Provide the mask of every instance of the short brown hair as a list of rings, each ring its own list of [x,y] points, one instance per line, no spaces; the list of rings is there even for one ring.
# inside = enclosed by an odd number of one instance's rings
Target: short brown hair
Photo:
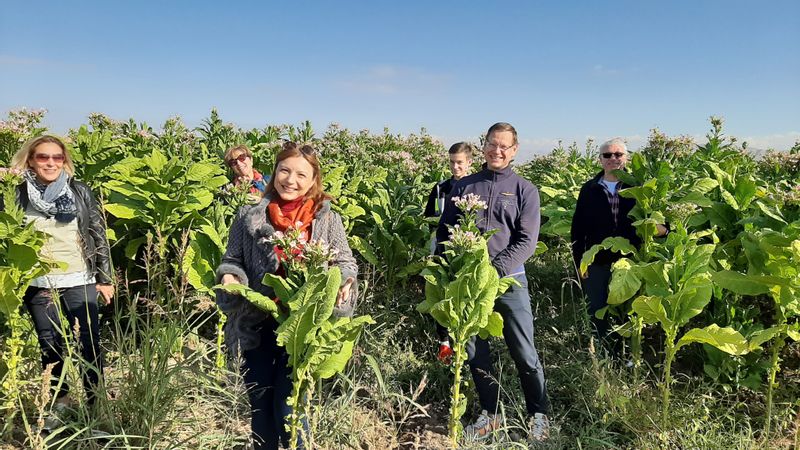
[[[313,199],[316,209],[320,208],[323,201],[333,199],[330,195],[324,192],[322,184],[322,178],[323,176],[316,150],[312,146],[305,144],[301,145],[294,142],[289,141],[284,143],[281,151],[276,155],[273,173],[266,187],[265,194],[274,196],[278,194],[274,184],[279,163],[284,160],[293,157],[302,157],[311,165],[313,170],[314,182],[305,197]]]
[[[252,153],[246,145],[241,145],[241,144],[229,148],[225,153],[223,158],[226,164],[227,163],[232,159],[233,159],[233,155],[237,152],[241,152],[247,156],[252,158]]]
[[[472,159],[475,152],[474,146],[467,142],[459,142],[452,145],[448,150],[448,154],[452,155],[457,154],[464,154],[470,159]]]
[[[514,145],[518,144],[517,130],[510,124],[505,122],[498,122],[490,127],[486,134],[486,139],[488,140],[492,133],[499,132],[507,131],[512,133],[514,141]]]
[[[74,164],[69,151],[63,140],[53,135],[42,135],[28,140],[13,157],[10,164],[11,168],[15,168],[24,171],[30,169],[29,161],[33,156],[37,147],[42,144],[47,143],[52,143],[58,145],[62,150],[64,157],[63,170],[65,170],[69,176],[74,176],[75,173]]]

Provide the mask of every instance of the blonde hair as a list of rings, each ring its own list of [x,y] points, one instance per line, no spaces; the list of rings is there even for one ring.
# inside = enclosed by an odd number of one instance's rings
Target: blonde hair
[[[75,173],[74,165],[69,151],[63,140],[53,135],[42,135],[28,140],[13,157],[10,164],[11,168],[17,169],[24,171],[30,169],[29,161],[33,156],[37,147],[42,144],[47,143],[52,143],[58,145],[62,150],[64,157],[63,168],[69,176],[73,177]]]

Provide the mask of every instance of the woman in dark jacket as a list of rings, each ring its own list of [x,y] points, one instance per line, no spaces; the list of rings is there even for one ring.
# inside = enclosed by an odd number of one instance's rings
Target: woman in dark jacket
[[[617,178],[613,171],[624,169],[628,156],[626,144],[621,138],[615,138],[603,143],[600,147],[599,158],[603,171],[587,182],[581,188],[572,222],[571,237],[574,262],[579,268],[584,252],[609,237],[622,237],[627,239],[637,248],[641,241],[636,232],[629,214],[635,205],[635,199],[621,197],[618,191],[630,187]],[[596,255],[594,261],[588,268],[587,274],[581,274],[588,303],[588,310],[594,333],[602,343],[607,340],[609,329],[609,323],[606,317],[596,318],[596,312],[607,306],[608,288],[611,277],[611,265],[622,256],[604,249]],[[658,225],[659,236],[666,234],[667,230],[663,225]],[[618,350],[614,342],[608,350],[615,354]]]
[[[89,402],[93,403],[96,397],[96,389],[102,374],[102,362],[99,343],[98,293],[106,304],[111,302],[114,292],[105,221],[101,208],[87,185],[74,179],[74,166],[66,145],[58,137],[43,135],[28,141],[12,159],[12,168],[23,170],[24,182],[17,187],[17,204],[24,211],[26,220],[33,223],[35,228],[50,235],[39,256],[62,263],[47,274],[34,279],[24,295],[24,303],[33,319],[42,353],[43,367],[53,364],[51,384],[56,400],[56,408],[61,410],[68,401],[69,385],[62,378],[65,347],[59,311],[62,311],[71,327],[78,322],[81,356],[89,364],[82,375]],[[57,297],[60,308],[55,301]]]

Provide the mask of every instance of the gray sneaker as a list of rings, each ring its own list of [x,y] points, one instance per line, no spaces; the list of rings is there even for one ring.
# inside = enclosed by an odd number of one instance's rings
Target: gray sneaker
[[[50,433],[64,424],[63,418],[67,413],[69,407],[67,403],[60,402],[56,401],[53,405],[49,412],[45,412],[43,419],[43,425],[40,431],[46,433]]]
[[[487,438],[495,431],[500,428],[502,420],[500,414],[490,414],[485,410],[483,410],[474,424],[469,425],[464,429],[464,433],[467,438],[474,440],[482,440]]]
[[[547,440],[549,437],[550,424],[547,416],[541,413],[535,413],[534,417],[530,421],[530,427],[529,436],[531,440],[539,442]]]

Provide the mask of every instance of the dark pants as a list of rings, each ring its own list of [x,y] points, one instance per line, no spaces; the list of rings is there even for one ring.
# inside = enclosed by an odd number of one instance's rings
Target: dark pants
[[[608,334],[611,328],[608,313],[604,314],[603,318],[596,318],[596,312],[607,306],[609,284],[611,279],[611,265],[603,265],[593,264],[588,267],[588,276],[584,282],[584,290],[587,297],[587,308],[593,333],[596,339],[603,349],[610,352],[611,356],[616,356],[619,354],[621,343],[617,336]]]
[[[259,347],[243,352],[244,364],[244,379],[248,386],[248,392],[251,408],[251,426],[256,449],[278,450],[280,444],[287,448],[289,444],[289,435],[285,427],[293,410],[286,402],[292,392],[291,370],[288,366],[288,355],[283,347],[277,345],[275,331],[278,325],[272,318],[264,322],[260,331],[261,341]],[[302,448],[302,440],[299,440],[299,448]],[[304,428],[309,429],[304,419]]]
[[[58,385],[63,371],[66,340],[62,332],[62,325],[58,306],[54,301],[53,295],[57,294],[68,324],[64,331],[71,334],[75,332],[76,321],[79,332],[80,355],[87,364],[82,366],[83,381],[90,405],[94,402],[97,388],[103,368],[99,338],[99,320],[96,288],[94,284],[53,290],[33,287],[28,288],[23,299],[24,303],[31,315],[35,326],[42,354],[41,360],[43,367],[53,364],[51,383],[52,394],[59,398],[68,394],[69,386],[64,381],[58,389]]]
[[[534,326],[527,280],[524,274],[514,277],[522,286],[513,286],[495,301],[495,310],[501,314],[504,320],[503,333],[505,341],[517,368],[529,416],[538,413],[547,414],[549,403],[546,390],[543,368],[534,344]],[[497,382],[488,341],[475,336],[467,345],[468,361],[478,394],[481,407],[491,413],[498,411],[499,386]]]

